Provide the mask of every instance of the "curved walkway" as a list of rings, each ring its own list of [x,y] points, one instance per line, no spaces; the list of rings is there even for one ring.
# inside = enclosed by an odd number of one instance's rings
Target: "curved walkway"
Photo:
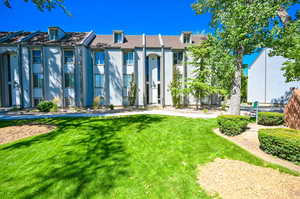
[[[254,124],[253,123],[248,125],[249,129],[243,133],[239,135],[231,137],[232,136],[227,136],[221,133],[218,129],[214,129],[214,132],[218,135],[238,145],[244,149],[248,151],[254,155],[268,162],[277,164],[290,169],[296,171],[300,173],[300,166],[297,165],[289,161],[278,158],[274,156],[268,154],[261,150],[259,147],[260,144],[258,138],[258,130],[264,128],[278,128],[278,126],[272,127],[265,126]]]
[[[205,114],[201,113],[185,113],[173,111],[159,110],[149,110],[145,111],[131,111],[119,113],[74,113],[54,114],[40,114],[36,115],[36,114],[32,115],[26,114],[22,115],[18,115],[0,114],[0,120],[12,120],[33,119],[41,119],[48,118],[67,117],[94,117],[115,116],[125,116],[129,115],[150,114],[162,115],[173,116],[179,116],[193,118],[202,118],[206,119],[215,118],[220,114],[214,113]]]

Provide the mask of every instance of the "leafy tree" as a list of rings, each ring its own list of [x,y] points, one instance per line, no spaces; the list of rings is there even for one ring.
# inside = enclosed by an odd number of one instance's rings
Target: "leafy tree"
[[[134,106],[136,101],[137,93],[137,86],[134,74],[132,74],[132,79],[130,83],[129,97],[129,104],[130,106]]]
[[[171,82],[169,86],[171,93],[173,104],[173,106],[177,108],[181,106],[182,96],[183,91],[182,88],[183,85],[182,80],[182,74],[181,74],[179,69],[175,66],[174,65],[173,77]]]
[[[62,9],[63,9],[64,12],[70,16],[72,15],[66,8],[64,5],[64,0],[22,0],[25,2],[30,2],[34,4],[38,9],[38,10],[42,11],[42,12],[46,10],[50,11],[58,7]],[[12,8],[11,0],[3,0],[4,5],[9,8]]]
[[[242,82],[241,87],[241,102],[247,102],[247,89],[248,81],[248,77],[242,73],[242,77],[241,82]]]
[[[198,109],[201,104],[201,99],[207,96],[214,94],[224,94],[226,91],[223,86],[225,86],[217,80],[221,79],[218,77],[219,69],[223,66],[215,66],[216,61],[214,55],[219,51],[217,45],[215,45],[213,36],[209,36],[207,40],[204,41],[197,45],[190,46],[188,49],[192,56],[193,61],[190,63],[196,67],[196,69],[194,72],[194,78],[192,78],[187,82],[187,86],[184,92],[192,94],[196,100],[196,108]]]
[[[286,8],[300,1],[298,0],[198,0],[192,5],[197,14],[211,13],[212,17],[211,22],[211,26],[214,28],[216,36],[223,46],[227,48],[232,56],[234,56],[235,64],[234,75],[232,83],[230,99],[230,109],[231,114],[240,115],[241,90],[241,80],[243,65],[243,56],[254,52],[258,48],[263,47],[263,42],[271,40],[271,27],[280,22],[276,16],[280,13],[281,15]],[[283,13],[282,19],[286,20]]]
[[[298,11],[298,15],[295,20],[291,20],[291,19],[287,21],[286,22],[284,27],[280,26],[276,28],[274,28],[274,38],[275,38],[271,46],[270,46],[273,50],[270,55],[275,55],[282,56],[288,59],[284,64],[284,66],[282,69],[287,82],[296,81],[300,81],[300,19],[299,15],[300,13]]]

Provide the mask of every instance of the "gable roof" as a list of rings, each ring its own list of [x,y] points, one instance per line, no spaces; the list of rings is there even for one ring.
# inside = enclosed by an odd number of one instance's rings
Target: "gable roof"
[[[130,49],[139,48],[143,47],[143,35],[125,35],[124,38],[124,43],[114,43],[113,40],[113,35],[96,35],[96,37],[93,41],[90,46],[93,48],[113,48]],[[180,36],[162,36],[162,41],[164,45],[164,47],[168,48],[177,49],[185,49],[189,44],[185,44],[180,41]],[[160,39],[158,35],[145,35],[146,47],[149,48],[161,48]],[[204,35],[192,35],[192,44],[200,43],[203,39],[204,40],[208,38]]]
[[[34,35],[34,36],[23,42],[24,44],[33,45],[52,45],[69,46],[73,46],[81,44],[81,43],[88,33],[84,32],[66,32],[66,34],[62,39],[54,41],[49,40],[48,37],[48,33],[46,32],[39,32]],[[21,39],[35,32],[23,32],[7,40],[3,41],[5,42],[0,42],[0,44],[10,44],[14,45],[15,44],[20,43]],[[0,32],[0,38],[6,37],[7,36],[13,33],[14,32]]]

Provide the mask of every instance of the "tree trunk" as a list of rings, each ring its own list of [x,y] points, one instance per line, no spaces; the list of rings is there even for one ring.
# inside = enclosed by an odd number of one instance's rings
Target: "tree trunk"
[[[238,52],[238,56],[236,70],[234,76],[233,83],[231,91],[230,104],[229,110],[230,114],[235,115],[240,115],[240,111],[241,93],[241,79],[243,60],[243,50],[239,50]]]
[[[288,14],[286,10],[283,8],[279,8],[281,9],[278,9],[277,13],[282,23],[285,25],[291,20],[291,18]]]

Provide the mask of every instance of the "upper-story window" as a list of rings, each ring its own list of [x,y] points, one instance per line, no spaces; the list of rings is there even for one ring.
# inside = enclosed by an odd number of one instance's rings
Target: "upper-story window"
[[[103,52],[96,52],[95,55],[95,64],[99,65],[103,65],[105,60],[105,53]]]
[[[125,64],[128,65],[132,65],[134,62],[134,56],[133,52],[126,52],[124,56],[125,60]]]
[[[65,64],[69,63],[73,63],[74,61],[74,52],[71,50],[67,50],[65,51],[64,52],[64,62]]]
[[[33,50],[32,53],[32,63],[35,64],[41,64],[41,51],[39,50]]]
[[[56,29],[52,29],[50,30],[49,31],[49,40],[57,40],[58,38],[58,30]]]
[[[117,43],[122,43],[123,41],[123,33],[121,32],[114,32],[114,42]]]
[[[133,78],[133,74],[124,74],[123,76],[124,84],[124,88],[130,88],[131,83]]]
[[[187,43],[185,44],[190,43],[191,43],[191,34],[188,33],[184,33],[183,38],[183,43]]]
[[[183,56],[184,58],[183,53],[184,52],[180,51],[178,52],[174,52],[173,55],[173,61],[174,65],[181,65],[183,62]]]

